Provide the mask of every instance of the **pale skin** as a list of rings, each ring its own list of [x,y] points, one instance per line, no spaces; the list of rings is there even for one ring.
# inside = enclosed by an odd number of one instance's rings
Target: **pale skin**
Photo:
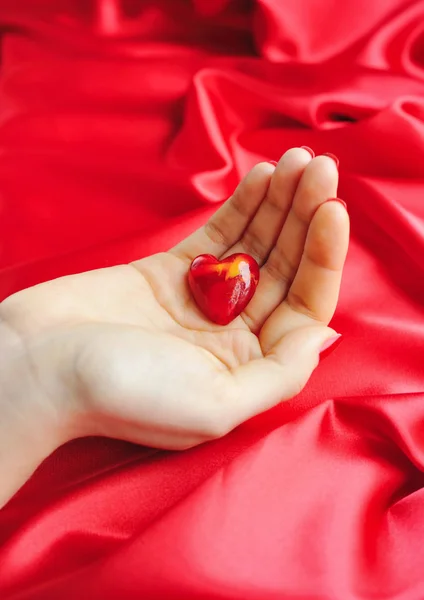
[[[328,326],[336,308],[349,237],[349,216],[341,203],[327,200],[337,196],[338,172],[334,160],[323,155],[313,159],[305,149],[293,148],[284,154],[277,166],[260,162],[242,181],[232,197],[222,205],[208,223],[173,249],[132,263],[61,278],[21,291],[0,303],[0,507],[5,505],[45,458],[64,442],[87,435],[102,435],[160,448],[182,450],[225,435],[240,423],[301,392],[319,362],[319,352],[324,343],[337,333]],[[194,304],[186,281],[190,263],[198,254],[209,253],[221,258],[236,252],[252,254],[262,269],[257,292],[243,314],[225,328],[207,321]]]

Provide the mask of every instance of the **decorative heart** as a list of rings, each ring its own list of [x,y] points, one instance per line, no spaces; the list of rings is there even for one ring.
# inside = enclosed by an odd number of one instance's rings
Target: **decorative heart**
[[[220,325],[227,325],[241,313],[254,295],[259,279],[259,267],[256,261],[248,254],[236,253],[220,261],[212,255],[204,254],[197,257],[192,262],[189,273],[189,284],[195,301],[204,314],[212,321]]]

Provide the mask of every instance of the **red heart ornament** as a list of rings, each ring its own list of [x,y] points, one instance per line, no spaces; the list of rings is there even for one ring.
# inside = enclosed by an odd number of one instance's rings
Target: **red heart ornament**
[[[259,267],[256,261],[248,254],[236,253],[220,261],[212,255],[204,254],[195,258],[191,264],[188,278],[191,291],[197,304],[204,314],[212,321],[220,325],[227,325],[243,311],[253,296],[259,281]]]

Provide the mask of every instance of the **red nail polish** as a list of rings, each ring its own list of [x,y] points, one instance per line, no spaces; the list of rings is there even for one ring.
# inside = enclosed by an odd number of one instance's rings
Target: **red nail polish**
[[[331,198],[325,201],[326,202],[331,202],[336,201],[343,205],[346,210],[347,210],[347,205],[342,199],[338,198]]]
[[[269,160],[271,161],[267,161],[274,166],[277,166],[278,162],[277,164],[277,161]]]
[[[336,163],[337,169],[339,166],[339,159],[334,154],[330,153],[324,153],[323,156],[326,156],[332,159]]]
[[[319,353],[319,357],[320,361],[327,357],[330,353],[334,351],[334,349],[338,347],[342,340],[342,334],[338,334],[326,340],[321,348]]]
[[[310,153],[313,159],[315,157],[315,153],[314,152],[310,147],[306,146],[301,146],[301,148],[305,150]]]

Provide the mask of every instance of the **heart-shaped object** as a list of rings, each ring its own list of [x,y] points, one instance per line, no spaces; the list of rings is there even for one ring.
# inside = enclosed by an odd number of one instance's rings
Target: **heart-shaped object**
[[[248,254],[236,253],[220,261],[212,255],[205,254],[196,257],[191,264],[189,274],[189,285],[196,303],[205,315],[212,321],[220,325],[227,325],[241,313],[254,295],[259,279],[259,267],[256,261]]]

